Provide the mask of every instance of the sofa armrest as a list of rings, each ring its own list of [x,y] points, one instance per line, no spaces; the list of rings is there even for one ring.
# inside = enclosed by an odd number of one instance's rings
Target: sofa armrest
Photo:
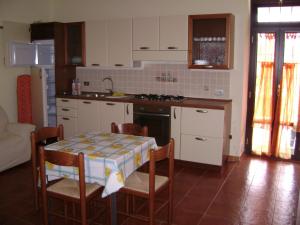
[[[21,136],[26,139],[30,137],[30,133],[35,130],[35,125],[23,123],[8,123],[6,129],[10,132],[18,135]]]

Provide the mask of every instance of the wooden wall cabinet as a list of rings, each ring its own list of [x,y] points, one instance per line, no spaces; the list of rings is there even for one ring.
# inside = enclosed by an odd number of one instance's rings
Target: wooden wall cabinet
[[[65,59],[65,65],[84,66],[85,64],[85,23],[83,22],[74,22],[72,23],[66,23],[65,26],[65,52],[66,50]]]
[[[188,19],[189,28],[188,35],[188,67],[195,69],[233,69],[234,27],[234,16],[231,14],[210,14],[208,15],[190,15]]]
[[[55,35],[55,24],[59,24],[55,22],[50,22],[48,23],[35,23],[30,25],[31,37],[31,41],[40,40],[47,40],[54,39]]]

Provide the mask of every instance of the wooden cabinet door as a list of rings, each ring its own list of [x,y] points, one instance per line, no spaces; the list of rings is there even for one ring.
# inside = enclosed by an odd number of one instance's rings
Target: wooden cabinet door
[[[86,65],[89,66],[107,66],[108,64],[108,50],[107,29],[107,23],[104,21],[88,21],[87,20],[85,29],[86,31]]]
[[[151,50],[158,50],[159,48],[159,17],[147,17],[143,18],[134,18],[133,21],[133,50],[140,50],[144,51]]]
[[[111,123],[114,122],[118,124],[119,123],[124,123],[124,103],[112,102],[101,102],[101,131],[104,132],[111,132]]]
[[[185,50],[185,52],[188,48],[188,18],[189,17],[180,15],[181,16],[163,16],[159,17],[160,23],[159,34],[160,32],[160,50]]]
[[[181,120],[181,107],[177,107],[173,106],[171,108],[171,138],[173,138],[175,142],[174,151],[174,155],[175,159],[180,159],[180,144]]]
[[[220,166],[222,165],[223,153],[222,155],[223,138],[214,138],[202,136],[194,135],[187,135],[183,134],[182,136],[181,134],[181,159],[189,161]]]
[[[112,20],[108,21],[108,65],[110,66],[123,67],[123,66],[127,67],[132,65],[132,19],[121,19],[117,20]]]
[[[82,133],[90,131],[99,131],[100,129],[100,116],[101,118],[100,110],[100,106],[99,101],[87,100],[78,100],[78,133]]]
[[[126,123],[133,123],[133,103],[125,103],[125,110],[124,108],[125,112],[124,121]]]

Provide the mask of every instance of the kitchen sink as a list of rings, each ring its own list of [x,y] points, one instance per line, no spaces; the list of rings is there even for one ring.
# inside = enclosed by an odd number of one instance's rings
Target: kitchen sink
[[[129,96],[123,95],[113,95],[106,93],[82,93],[82,95],[80,96],[86,97],[101,98],[116,99],[121,98],[125,98]]]

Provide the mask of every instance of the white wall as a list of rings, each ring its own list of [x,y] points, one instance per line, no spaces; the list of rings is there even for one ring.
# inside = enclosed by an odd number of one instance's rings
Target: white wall
[[[191,0],[130,0],[85,0],[84,2],[80,0],[53,0],[53,5],[51,14],[52,18],[61,21],[76,21],[95,20],[120,17],[136,17],[160,15],[200,14],[223,13],[231,13],[235,15],[235,30],[234,61],[234,69],[230,71],[230,97],[232,100],[232,134],[233,138],[231,142],[230,155],[239,156],[244,149],[245,122],[247,106],[247,90],[248,72],[250,16],[250,0],[203,0],[199,1]]]
[[[0,0],[0,25],[3,25],[2,21],[10,21],[26,23],[30,24],[30,23],[38,21],[49,21],[50,10],[49,12],[50,1],[46,0],[28,0],[24,1],[20,0]],[[4,29],[0,29],[0,94],[0,104],[5,110],[8,114],[10,121],[17,121],[17,107],[16,84],[16,80],[17,76],[21,74],[28,73],[30,69],[22,68],[10,68],[5,66],[3,62],[4,50],[3,35],[5,31],[5,26]]]

